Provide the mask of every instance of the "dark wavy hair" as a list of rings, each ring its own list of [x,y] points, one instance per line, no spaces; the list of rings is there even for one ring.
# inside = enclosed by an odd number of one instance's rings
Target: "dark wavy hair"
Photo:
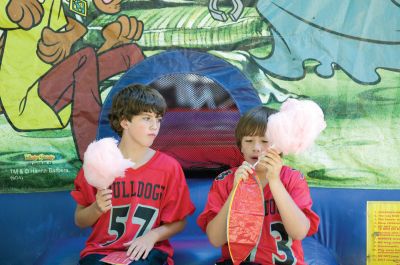
[[[124,119],[131,120],[132,116],[137,115],[143,112],[152,112],[161,117],[165,114],[167,106],[165,100],[161,94],[155,89],[150,86],[146,85],[138,84],[134,84],[126,87],[119,91],[113,98],[112,105],[108,116],[110,123],[112,129],[121,137],[122,135],[123,129],[119,123]]]
[[[247,112],[240,118],[235,131],[235,137],[237,146],[241,149],[241,142],[243,137],[248,136],[264,136],[266,132],[267,124],[269,116],[277,112],[276,110],[263,106],[260,106],[253,108]]]

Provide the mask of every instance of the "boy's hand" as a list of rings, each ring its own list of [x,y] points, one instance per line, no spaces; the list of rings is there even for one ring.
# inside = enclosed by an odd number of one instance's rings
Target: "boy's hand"
[[[265,168],[266,170],[266,177],[269,183],[270,182],[274,180],[280,179],[280,175],[281,169],[283,165],[282,159],[277,151],[271,148],[266,153],[261,155],[259,158],[259,162],[257,166],[257,168]]]
[[[153,249],[154,245],[157,241],[157,239],[156,235],[153,231],[149,231],[148,233],[129,242],[125,243],[124,242],[124,246],[129,246],[128,250],[127,251],[127,256],[129,256],[131,260],[133,260],[137,261],[141,258],[146,259],[149,254],[149,252]]]
[[[235,174],[234,183],[234,187],[235,187],[239,184],[240,180],[242,180],[246,181],[249,177],[254,171],[251,165],[251,164],[246,161],[244,161],[240,167],[236,170]]]
[[[102,190],[97,190],[96,197],[96,203],[95,201],[98,210],[103,213],[105,213],[112,208],[112,190],[110,189],[104,189]]]

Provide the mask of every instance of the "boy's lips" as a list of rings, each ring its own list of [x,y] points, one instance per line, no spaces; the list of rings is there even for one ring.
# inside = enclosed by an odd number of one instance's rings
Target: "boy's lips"
[[[255,157],[250,157],[250,160],[248,162],[251,164],[253,164],[257,162],[258,161],[258,157],[253,158]]]

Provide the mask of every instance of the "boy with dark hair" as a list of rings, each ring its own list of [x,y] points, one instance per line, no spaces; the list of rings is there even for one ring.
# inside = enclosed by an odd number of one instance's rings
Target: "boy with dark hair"
[[[159,131],[161,120],[166,110],[166,102],[159,92],[150,87],[142,85],[132,85],[123,89],[114,97],[109,116],[111,127],[122,137],[118,147],[124,157],[135,163],[134,167],[126,169],[124,177],[117,177],[109,188],[102,190],[98,190],[88,184],[82,168],[75,180],[75,190],[70,192],[77,203],[75,215],[75,222],[80,227],[87,227],[92,226],[93,230],[81,255],[80,264],[105,264],[99,260],[111,252],[120,251],[125,251],[132,260],[131,264],[140,265],[149,264],[174,264],[172,257],[173,249],[167,239],[184,229],[186,223],[185,218],[194,212],[194,206],[190,199],[189,192],[182,169],[176,160],[165,154],[150,148]]]
[[[234,189],[241,180],[245,181],[254,174],[258,177],[263,188],[264,197],[265,213],[261,235],[258,243],[249,256],[242,264],[260,264],[264,265],[275,264],[289,264],[305,265],[301,241],[305,237],[313,234],[318,230],[319,218],[311,209],[312,202],[307,184],[303,176],[300,172],[283,165],[281,155],[269,145],[266,133],[268,117],[275,112],[263,106],[254,108],[241,117],[236,128],[235,135],[237,144],[241,151],[245,160],[240,167],[231,169],[220,174],[214,181],[208,196],[208,200],[204,210],[198,218],[197,222],[206,233],[211,243],[217,247],[222,247],[222,256],[217,264],[225,265],[232,264],[227,243],[227,216]]]

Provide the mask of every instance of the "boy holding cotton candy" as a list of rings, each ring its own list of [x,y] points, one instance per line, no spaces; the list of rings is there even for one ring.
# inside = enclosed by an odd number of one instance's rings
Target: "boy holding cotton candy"
[[[172,236],[182,230],[186,224],[185,217],[193,213],[195,209],[190,199],[189,192],[182,169],[176,160],[165,154],[150,148],[159,131],[161,120],[166,110],[166,104],[164,98],[157,91],[150,87],[142,85],[132,85],[123,89],[114,97],[109,116],[112,129],[121,137],[119,144],[112,138],[106,138],[90,144],[85,154],[83,168],[78,174],[75,181],[75,189],[70,193],[77,203],[75,215],[75,222],[80,227],[87,227],[91,226],[93,230],[81,254],[80,264],[105,264],[101,260],[109,254],[123,252],[123,256],[131,260],[130,264],[140,265],[149,264],[174,264],[172,257],[173,250],[168,240]]]
[[[319,218],[311,209],[312,201],[306,181],[300,172],[282,164],[282,154],[297,153],[303,151],[311,144],[326,125],[323,119],[323,114],[318,105],[310,101],[287,100],[278,113],[262,106],[254,108],[241,117],[236,128],[235,135],[237,144],[243,154],[244,160],[243,164],[237,168],[233,168],[220,174],[214,181],[210,190],[205,208],[196,221],[206,234],[213,246],[222,247],[222,256],[216,264],[220,265],[234,264],[290,264],[305,265],[301,243],[302,239],[315,233],[318,228]],[[250,211],[255,209],[251,203],[239,207],[242,211],[236,219],[237,223],[230,227],[232,216],[231,209],[237,188],[254,178],[259,184],[264,202],[263,216],[259,231],[255,220],[256,215],[247,218],[242,209]],[[242,248],[233,248],[230,239],[236,244],[242,244]],[[250,193],[243,197],[253,196],[257,189],[253,189]],[[256,238],[251,243],[250,237]],[[244,223],[247,228],[240,227]],[[253,247],[247,247],[253,242]],[[235,230],[235,226],[241,228]]]

